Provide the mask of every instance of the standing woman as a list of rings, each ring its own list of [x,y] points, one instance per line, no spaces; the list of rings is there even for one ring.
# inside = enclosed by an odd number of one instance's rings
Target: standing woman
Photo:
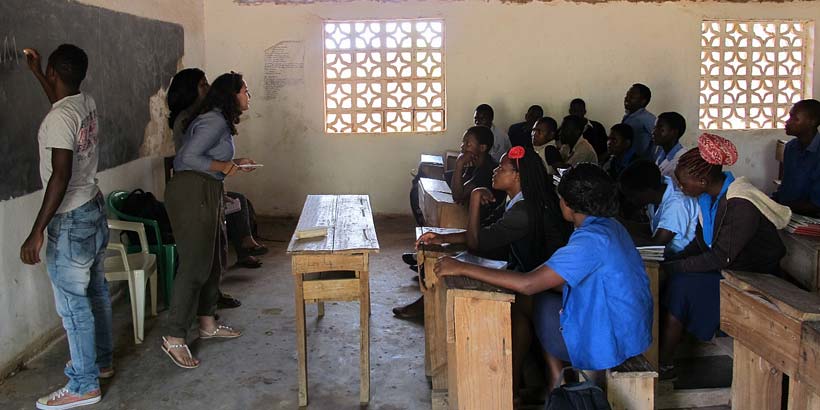
[[[236,174],[239,165],[254,164],[252,160],[244,158],[234,159],[234,137],[241,113],[249,108],[250,95],[240,73],[227,73],[217,78],[208,91],[198,115],[187,128],[174,162],[175,173],[165,190],[166,205],[180,256],[180,264],[175,280],[166,335],[162,337],[162,350],[181,368],[194,368],[199,366],[199,360],[193,358],[186,343],[187,332],[194,317],[198,317],[200,338],[237,338],[242,333],[216,322],[214,316],[218,299],[218,286],[222,265],[219,239],[221,222],[224,218],[222,201],[224,177]],[[247,172],[253,168],[242,168]]]

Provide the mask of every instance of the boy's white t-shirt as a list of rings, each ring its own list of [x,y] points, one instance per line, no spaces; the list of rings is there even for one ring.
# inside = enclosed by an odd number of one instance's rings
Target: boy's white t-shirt
[[[95,102],[92,97],[83,93],[62,98],[54,103],[41,124],[38,134],[41,179],[45,190],[52,173],[52,148],[73,150],[73,159],[72,174],[64,198],[56,213],[69,212],[94,198],[99,191],[96,176],[98,165],[98,122]]]

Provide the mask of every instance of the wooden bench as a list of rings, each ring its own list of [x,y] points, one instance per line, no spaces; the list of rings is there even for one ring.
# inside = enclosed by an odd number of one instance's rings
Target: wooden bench
[[[820,318],[820,296],[806,292],[779,278],[769,275],[724,270],[720,286],[721,308],[721,329],[734,338],[734,356],[732,390],[732,409],[755,410],[779,409],[783,395],[784,375],[788,376],[788,409],[793,410],[820,410],[820,378],[818,374],[818,322]]]
[[[787,254],[781,261],[781,267],[794,279],[807,290],[814,293],[820,293],[820,238],[815,238],[803,235],[798,235],[783,231],[779,231],[780,236],[786,248]]]
[[[296,231],[322,226],[329,228],[326,236],[316,238],[298,239],[295,231],[287,250],[291,256],[294,281],[299,394],[298,398],[299,406],[306,406],[308,401],[307,355],[305,313],[305,303],[318,303],[320,316],[324,313],[323,301],[360,301],[360,403],[367,404],[370,399],[370,368],[369,335],[370,298],[369,289],[369,254],[380,250],[374,227],[369,199],[367,195],[308,195]],[[323,274],[338,271],[351,272],[347,274]]]
[[[655,410],[655,381],[658,376],[656,369],[644,356],[640,355],[631,358],[617,367],[611,369],[606,372],[607,398],[613,410]]]
[[[421,154],[420,161],[418,167],[418,174],[420,177],[440,180],[444,180],[444,162],[443,157],[439,155]]]
[[[465,228],[467,224],[467,209],[453,200],[451,191],[446,182],[439,180],[427,178],[420,178],[418,191],[419,199],[419,205],[422,211],[425,221],[428,226],[447,228]]]

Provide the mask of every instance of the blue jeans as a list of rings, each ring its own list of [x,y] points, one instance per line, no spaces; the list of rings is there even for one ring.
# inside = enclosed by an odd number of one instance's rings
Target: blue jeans
[[[66,366],[65,373],[69,380],[67,387],[70,392],[82,395],[99,388],[98,376],[100,367],[111,367],[113,346],[112,339],[112,313],[107,281],[105,279],[103,263],[109,238],[109,233],[102,194],[98,194],[94,199],[71,211],[55,215],[48,227],[48,241],[46,251],[47,267],[52,284],[57,312],[61,317],[70,348],[71,366]]]

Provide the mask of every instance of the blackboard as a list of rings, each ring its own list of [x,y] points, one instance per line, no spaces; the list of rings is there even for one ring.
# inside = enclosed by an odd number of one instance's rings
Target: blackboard
[[[37,136],[40,123],[49,110],[50,105],[38,82],[26,65],[22,48],[34,48],[41,52],[44,70],[48,55],[60,44],[71,43],[83,48],[89,57],[89,69],[81,89],[96,99],[100,129],[99,171],[132,161],[138,157],[146,126],[150,120],[149,99],[162,88],[166,88],[184,52],[184,34],[181,26],[63,0],[1,0],[0,5],[0,98],[0,162],[5,164],[0,182],[0,201],[41,190]]]

